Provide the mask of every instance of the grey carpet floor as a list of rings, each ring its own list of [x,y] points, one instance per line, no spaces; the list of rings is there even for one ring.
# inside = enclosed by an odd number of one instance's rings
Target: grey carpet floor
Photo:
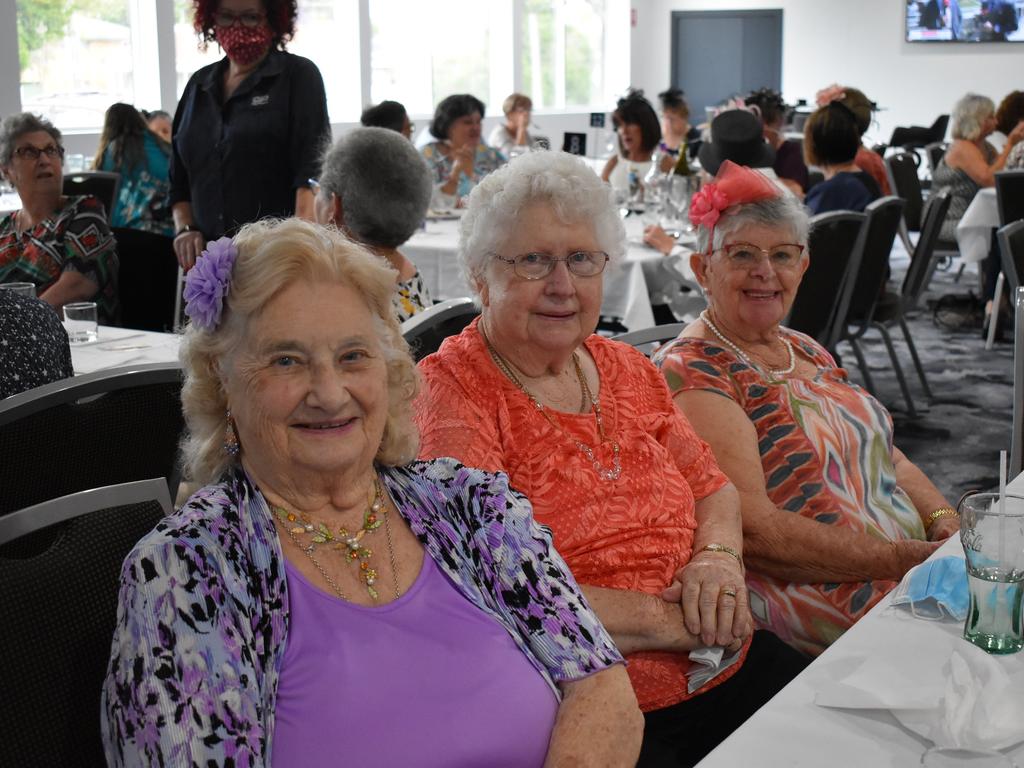
[[[940,295],[952,293],[966,294],[972,287],[977,294],[977,277],[969,267],[958,283],[954,282],[955,270],[935,274],[918,312],[907,321],[933,395],[931,402],[926,400],[898,326],[892,332],[897,354],[919,413],[918,418],[908,418],[906,406],[884,345],[877,331],[869,331],[862,343],[877,395],[893,415],[895,426],[895,445],[920,467],[953,504],[968,490],[995,488],[998,484],[999,451],[1010,449],[1013,390],[1013,342],[997,342],[992,350],[985,351],[980,329],[952,331],[941,328],[934,322],[931,306]],[[907,264],[906,253],[898,244],[892,255],[893,288],[898,288]],[[838,351],[854,382],[864,383],[849,344],[841,343]]]

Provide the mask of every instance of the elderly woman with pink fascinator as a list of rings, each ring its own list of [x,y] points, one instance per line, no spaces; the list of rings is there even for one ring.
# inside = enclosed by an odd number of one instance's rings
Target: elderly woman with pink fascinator
[[[810,260],[807,252],[808,216],[801,204],[758,173],[727,161],[692,201],[691,220],[698,228],[698,249],[691,257],[692,268],[707,296],[708,309],[655,355],[680,410],[686,415],[740,493],[746,578],[754,620],[805,653],[819,654],[897,584],[904,574],[959,529],[956,513],[926,476],[893,445],[893,421],[880,403],[851,381],[826,350],[808,337],[782,326]]]

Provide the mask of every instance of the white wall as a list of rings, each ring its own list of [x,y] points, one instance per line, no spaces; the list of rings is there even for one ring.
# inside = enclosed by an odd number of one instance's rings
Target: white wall
[[[1010,91],[1024,88],[1024,44],[947,44],[905,43],[904,38],[904,0],[777,0],[773,2],[749,2],[745,0],[631,0],[639,18],[631,39],[632,83],[652,96],[668,87],[671,67],[671,11],[759,9],[763,7],[783,9],[783,49],[782,84],[784,97],[791,102],[803,97],[813,104],[814,92],[834,81],[860,88],[881,107],[869,139],[885,143],[897,125],[930,125],[938,114],[949,113],[956,100],[970,90],[990,96],[997,104]]]

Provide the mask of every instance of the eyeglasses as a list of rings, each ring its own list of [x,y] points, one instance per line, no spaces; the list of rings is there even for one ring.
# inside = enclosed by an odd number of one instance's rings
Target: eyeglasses
[[[600,274],[604,269],[609,258],[606,253],[598,251],[579,251],[568,254],[565,258],[558,258],[546,253],[527,253],[511,258],[504,257],[498,254],[493,254],[496,258],[505,263],[512,265],[516,275],[527,280],[536,280],[545,278],[552,272],[557,262],[565,262],[567,269],[573,274],[580,277],[592,277]]]
[[[230,27],[240,23],[245,27],[254,28],[260,26],[266,17],[265,13],[253,11],[249,11],[238,14],[225,11],[218,11],[213,14],[214,23],[218,26],[223,27]]]
[[[739,242],[727,245],[718,250],[724,253],[730,268],[750,270],[759,263],[762,255],[769,261],[775,270],[789,270],[797,267],[802,256],[805,246],[791,243],[776,244],[767,249],[760,248],[752,244]]]
[[[314,178],[308,178],[307,182],[311,189],[314,194],[318,194],[322,186],[318,180]]]
[[[36,161],[44,154],[51,160],[64,157],[65,151],[63,147],[51,144],[41,149],[31,145],[20,147],[14,150],[13,155],[29,160]]]

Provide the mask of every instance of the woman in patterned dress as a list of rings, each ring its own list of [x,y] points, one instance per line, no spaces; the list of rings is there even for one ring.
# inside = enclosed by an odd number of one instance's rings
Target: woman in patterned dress
[[[398,250],[422,224],[430,202],[432,186],[429,169],[420,155],[400,133],[381,127],[365,127],[351,130],[326,152],[316,190],[315,211],[317,221],[323,224],[332,224],[379,256],[398,272],[393,304],[400,323],[432,305],[430,294],[414,263]]]
[[[790,307],[807,265],[807,211],[760,175],[729,162],[694,200],[690,218],[698,228],[698,250],[690,262],[708,298],[708,310],[655,356],[680,409],[712,448],[719,464],[741,493],[747,582],[754,619],[797,648],[813,655],[821,652],[897,584],[904,574],[959,528],[956,514],[932,483],[893,444],[892,420],[880,402],[851,382],[825,349],[808,337],[780,326]]]
[[[633,765],[639,747],[641,720],[619,655],[522,495],[510,489],[507,477],[462,466],[454,461],[410,462],[418,444],[408,405],[416,389],[415,369],[390,306],[395,273],[335,230],[295,219],[249,224],[236,237],[211,243],[189,274],[185,292],[191,321],[183,341],[183,404],[190,433],[184,446],[186,469],[204,488],[145,537],[125,559],[110,666],[103,692],[104,739],[109,765],[297,766],[376,765],[456,766]]]

